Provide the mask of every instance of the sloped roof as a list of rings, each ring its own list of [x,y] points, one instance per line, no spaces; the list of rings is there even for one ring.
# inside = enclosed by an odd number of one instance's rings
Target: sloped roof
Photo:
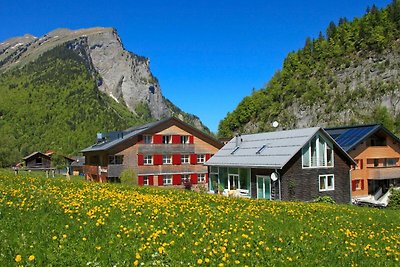
[[[109,149],[123,142],[140,134],[146,133],[148,131],[153,128],[163,124],[169,121],[173,121],[177,124],[180,124],[185,127],[189,129],[193,132],[197,132],[197,135],[207,140],[217,147],[221,147],[221,143],[214,138],[206,134],[186,123],[174,117],[170,117],[158,121],[149,123],[141,126],[136,127],[132,127],[126,130],[122,131],[118,138],[111,139],[91,146],[80,151],[83,152],[104,151]]]
[[[347,126],[341,127],[331,128],[327,128],[324,130],[332,136],[335,140],[344,150],[348,152],[358,144],[368,137],[380,130],[382,130],[392,137],[395,140],[400,143],[400,139],[380,124],[370,124],[368,125]]]
[[[36,155],[41,155],[46,158],[50,159],[50,156],[38,151],[34,152],[23,158],[23,160],[27,160],[32,157]]]
[[[114,146],[147,130],[148,129],[157,125],[163,121],[165,120],[150,123],[137,127],[133,127],[126,130],[122,132],[121,138],[114,139],[108,140],[104,142],[98,143],[91,146],[82,150],[81,152],[101,151],[106,150],[113,147]]]
[[[236,137],[232,139],[209,160],[206,163],[206,165],[213,166],[247,167],[262,168],[274,168],[279,169],[283,168],[290,159],[317,133],[322,128],[318,127],[309,128],[272,132],[244,135],[239,137],[239,147],[237,150]]]

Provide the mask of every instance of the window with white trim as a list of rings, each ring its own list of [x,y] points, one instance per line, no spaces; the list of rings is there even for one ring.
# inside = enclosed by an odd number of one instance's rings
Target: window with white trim
[[[172,156],[170,155],[163,155],[163,164],[172,164]]]
[[[150,184],[149,181],[149,176],[143,176],[143,185],[149,185]]]
[[[186,182],[186,181],[190,181],[190,175],[188,174],[182,174],[181,177],[181,182],[182,184]]]
[[[334,167],[334,155],[333,148],[332,144],[324,139],[321,135],[317,134],[302,148],[302,164],[303,168],[327,167]]]
[[[181,157],[181,164],[189,164],[190,160],[189,162],[189,155],[182,154]]]
[[[150,135],[144,135],[143,138],[145,144],[151,144],[152,142],[152,136]]]
[[[330,191],[334,190],[334,176],[333,174],[329,174],[327,175],[319,175],[319,191]]]
[[[198,154],[197,157],[197,163],[204,163],[205,161],[205,155],[203,154]]]
[[[172,185],[172,175],[163,175],[163,185]]]
[[[205,183],[206,181],[206,175],[204,174],[198,174],[198,183]]]
[[[189,136],[185,135],[181,135],[183,136],[180,136],[180,143],[183,144],[188,144],[189,142]]]
[[[144,155],[144,165],[152,165],[153,163],[153,156],[151,155]]]
[[[171,143],[172,139],[171,135],[163,135],[163,141],[162,139],[163,144],[167,144]]]

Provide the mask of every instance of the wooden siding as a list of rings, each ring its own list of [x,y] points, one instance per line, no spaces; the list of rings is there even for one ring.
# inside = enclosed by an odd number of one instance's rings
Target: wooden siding
[[[352,196],[355,197],[367,196],[370,192],[368,185],[368,180],[379,180],[386,177],[383,176],[389,173],[393,176],[393,174],[399,174],[400,170],[400,162],[397,163],[397,166],[389,167],[383,167],[383,160],[386,158],[400,158],[400,145],[390,136],[386,134],[386,146],[368,146],[368,138],[356,146],[353,150],[349,151],[349,155],[353,157],[357,161],[361,163],[360,166],[355,167],[355,169],[351,171],[351,175],[352,181],[360,180],[360,183],[363,183],[364,186],[357,189],[353,187]],[[368,159],[372,160],[377,158],[379,162],[379,167],[368,165]],[[397,177],[400,178],[400,175]]]
[[[338,155],[335,149],[334,158],[334,167],[316,168],[302,168],[302,162],[301,151],[296,154],[280,173],[281,175],[281,196],[282,200],[294,200],[311,201],[320,196],[329,196],[339,203],[349,203],[351,199],[350,178],[350,165],[342,156]],[[326,174],[334,174],[334,190],[330,191],[319,191],[319,175],[323,175]]]

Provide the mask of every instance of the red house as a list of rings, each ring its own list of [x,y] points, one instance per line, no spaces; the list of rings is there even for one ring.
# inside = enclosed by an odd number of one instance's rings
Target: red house
[[[98,142],[82,151],[85,157],[84,173],[87,179],[103,182],[110,181],[119,181],[121,172],[126,169],[132,169],[138,176],[139,185],[169,186],[180,185],[187,179],[195,184],[208,182],[207,166],[203,166],[205,162],[222,147],[221,143],[212,137],[176,118],[172,117],[166,119],[118,132],[103,134],[98,134]]]

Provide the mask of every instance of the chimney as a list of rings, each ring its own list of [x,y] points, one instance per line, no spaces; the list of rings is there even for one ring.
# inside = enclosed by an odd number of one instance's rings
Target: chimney
[[[239,147],[242,141],[241,134],[236,134],[235,138],[236,142],[236,147]]]

